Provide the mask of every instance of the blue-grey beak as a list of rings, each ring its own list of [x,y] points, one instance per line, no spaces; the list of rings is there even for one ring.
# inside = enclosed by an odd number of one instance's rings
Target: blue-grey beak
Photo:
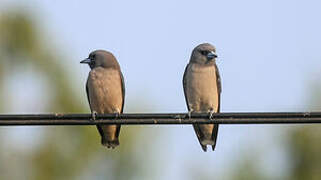
[[[91,63],[91,59],[87,58],[83,60],[79,63],[83,63],[90,64]]]
[[[214,51],[212,51],[207,54],[207,58],[210,60],[214,58],[215,58],[219,57],[217,55]]]

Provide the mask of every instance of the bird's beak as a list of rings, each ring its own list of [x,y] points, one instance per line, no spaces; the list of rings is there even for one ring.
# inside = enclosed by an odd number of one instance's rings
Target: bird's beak
[[[214,51],[212,51],[207,54],[207,58],[210,60],[214,58],[215,58],[219,57],[217,55]]]
[[[91,63],[91,59],[87,58],[83,60],[79,63],[83,63],[90,64]]]

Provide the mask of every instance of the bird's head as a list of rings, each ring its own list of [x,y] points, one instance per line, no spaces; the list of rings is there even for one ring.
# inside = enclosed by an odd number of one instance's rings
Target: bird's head
[[[119,68],[119,65],[114,55],[111,53],[107,51],[103,50],[97,50],[92,52],[91,52],[87,58],[81,61],[80,63],[84,63],[89,65],[91,69],[98,68],[96,67],[109,68]]]
[[[194,48],[194,49],[192,52],[191,58],[190,61],[194,63],[201,64],[213,64],[215,61],[217,57],[216,50],[216,48],[212,45],[208,43],[203,43]]]

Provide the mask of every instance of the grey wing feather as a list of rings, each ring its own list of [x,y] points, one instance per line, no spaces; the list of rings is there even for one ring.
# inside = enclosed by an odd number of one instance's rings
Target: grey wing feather
[[[220,75],[219,70],[216,64],[213,66],[215,66],[215,70],[217,79],[218,96],[218,111],[217,113],[221,112],[220,111],[220,98],[222,90],[221,82],[221,78]]]
[[[125,87],[124,78],[122,72],[120,72],[121,81],[122,95],[122,104],[121,113],[123,113],[124,104],[125,100]]]
[[[89,94],[88,85],[88,81],[87,79],[86,85],[86,89],[87,99],[91,110],[92,112],[90,101]]]
[[[219,70],[216,64],[215,65],[214,64],[215,68],[215,69],[217,81],[218,95],[218,106],[217,110],[218,109],[217,113],[221,112],[220,111],[220,98],[222,90],[221,82],[221,78],[220,75]],[[212,137],[214,141],[214,145],[212,146],[212,150],[214,151],[216,144],[217,137],[218,133],[219,126],[217,123],[214,127],[212,134]]]
[[[121,82],[122,94],[122,106],[120,112],[121,113],[123,113],[125,98],[125,87],[124,78],[122,72],[120,71]],[[116,131],[116,136],[118,139],[120,131],[121,127],[122,126],[118,125]]]
[[[185,69],[183,77],[183,86],[185,99],[187,106],[189,112],[190,110],[190,109],[187,97],[186,90],[186,78],[185,80],[186,76],[187,70],[189,66],[189,64],[188,64]]]

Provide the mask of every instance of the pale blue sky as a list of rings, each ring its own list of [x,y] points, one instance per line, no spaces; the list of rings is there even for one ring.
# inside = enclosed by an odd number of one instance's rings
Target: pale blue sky
[[[310,98],[311,83],[319,79],[321,72],[321,48],[320,1],[304,0],[289,1],[266,0],[258,1],[253,0],[201,1],[179,1],[165,0],[156,2],[139,0],[133,1],[57,1],[43,0],[15,1],[1,0],[7,5],[20,3],[20,7],[24,8],[38,15],[38,21],[44,24],[44,29],[48,32],[46,40],[55,43],[64,56],[71,58],[66,65],[70,66],[71,76],[76,79],[75,88],[83,90],[89,68],[79,64],[80,60],[88,56],[89,52],[96,49],[105,49],[114,53],[120,64],[125,77],[127,98],[125,112],[128,106],[138,104],[136,97],[141,96],[148,98],[151,108],[146,107],[146,112],[185,112],[186,108],[182,85],[182,76],[192,50],[197,45],[204,42],[213,43],[217,48],[218,64],[222,78],[223,87],[221,112],[258,111],[288,111],[309,110],[306,106]],[[267,173],[279,172],[286,169],[282,145],[282,135],[287,128],[283,126],[221,126],[216,152],[202,153],[191,126],[166,126],[158,127],[165,136],[153,142],[163,158],[166,153],[170,162],[164,163],[159,178],[184,178],[186,169],[193,169],[194,165],[204,166],[205,172],[211,172],[220,176],[229,170],[251,149],[267,153],[267,157],[258,156],[263,160],[257,164],[265,168]],[[83,103],[87,103],[85,93],[83,92]],[[274,163],[281,163],[280,167],[275,167]],[[155,157],[154,161],[161,161]]]

